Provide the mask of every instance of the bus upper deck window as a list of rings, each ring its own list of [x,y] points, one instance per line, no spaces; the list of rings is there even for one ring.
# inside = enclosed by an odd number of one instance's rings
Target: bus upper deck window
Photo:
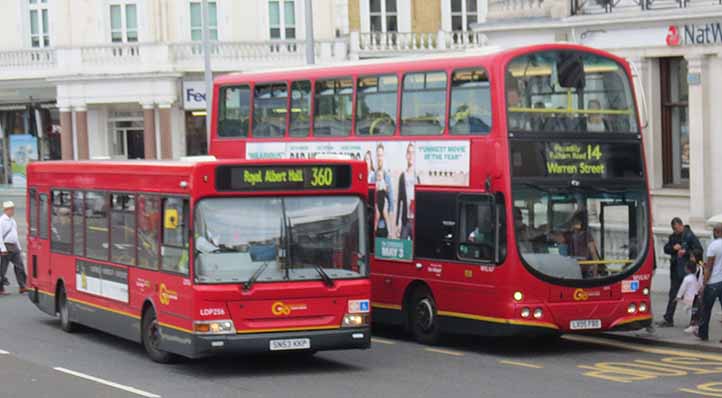
[[[314,136],[348,136],[351,130],[352,116],[353,80],[350,78],[325,80],[316,82],[314,120]]]
[[[491,123],[491,100],[488,76],[485,70],[481,69],[455,71],[452,76],[451,105],[449,124],[451,134],[461,135],[489,133]]]
[[[357,85],[356,126],[356,134],[361,135],[393,135],[396,127],[398,78],[392,74],[385,76],[373,76],[360,78]]]
[[[219,137],[246,137],[248,134],[248,127],[250,112],[250,90],[248,86],[232,86],[230,87],[224,87],[220,89],[218,120],[218,125],[217,132]]]
[[[447,75],[443,72],[423,72],[421,73],[411,73],[406,75],[403,80],[403,87],[401,113],[401,135],[439,135],[443,134],[445,122]]]
[[[286,126],[288,91],[286,84],[263,85],[257,85],[254,89],[253,131],[253,137],[281,137],[285,135]]]
[[[292,82],[291,89],[291,99],[290,120],[289,135],[293,137],[305,137],[309,136],[310,126],[311,100],[311,83],[307,81]]]

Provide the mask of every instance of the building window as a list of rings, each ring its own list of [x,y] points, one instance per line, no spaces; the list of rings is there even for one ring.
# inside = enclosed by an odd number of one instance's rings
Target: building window
[[[370,0],[369,10],[370,22],[370,30],[373,32],[398,32],[398,13],[397,0]]]
[[[471,30],[469,25],[476,23],[478,19],[478,5],[477,0],[451,0],[451,11],[452,31],[464,31]]]
[[[114,43],[138,42],[138,25],[137,4],[130,2],[120,1],[110,5],[111,40]]]
[[[687,61],[681,57],[672,57],[670,58],[660,58],[661,116],[662,134],[663,182],[665,186],[688,187],[689,183],[690,152],[689,147]]]
[[[190,4],[191,38],[194,41],[200,41],[203,37],[202,31],[203,27],[202,20],[203,22],[202,2],[198,1],[192,1]],[[209,40],[218,40],[217,8],[216,1],[208,1],[208,12],[209,24],[208,22],[209,36]]]
[[[269,3],[269,16],[270,38],[273,39],[290,40],[296,38],[295,9],[295,2],[292,0],[271,0]]]
[[[49,19],[48,0],[29,0],[30,31],[31,35],[31,43],[32,47],[38,48],[49,47],[50,45],[48,17]]]

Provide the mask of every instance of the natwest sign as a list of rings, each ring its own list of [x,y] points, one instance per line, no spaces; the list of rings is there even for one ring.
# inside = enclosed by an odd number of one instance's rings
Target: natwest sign
[[[716,23],[696,24],[674,25],[669,26],[666,37],[666,44],[669,46],[694,45],[699,45],[722,44],[722,23]]]

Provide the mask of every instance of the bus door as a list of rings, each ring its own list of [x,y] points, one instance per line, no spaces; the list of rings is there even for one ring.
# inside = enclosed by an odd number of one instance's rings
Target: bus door
[[[48,291],[50,288],[49,250],[48,229],[48,219],[49,215],[48,208],[49,204],[48,195],[44,193],[39,193],[36,188],[31,188],[28,193],[27,207],[28,223],[28,229],[27,251],[29,255],[26,266],[29,280],[33,280],[39,288]]]
[[[162,199],[161,238],[161,274],[156,282],[156,289],[158,296],[159,312],[158,317],[160,321],[175,324],[183,323],[193,318],[189,261],[189,200],[177,197],[167,197]]]
[[[417,191],[416,196],[417,223],[416,228],[415,250],[417,269],[420,264],[421,276],[428,280],[440,310],[464,313],[479,313],[482,306],[491,301],[495,293],[494,273],[484,272],[503,260],[504,250],[502,227],[504,218],[503,201],[491,194],[459,194],[448,192],[429,192]]]

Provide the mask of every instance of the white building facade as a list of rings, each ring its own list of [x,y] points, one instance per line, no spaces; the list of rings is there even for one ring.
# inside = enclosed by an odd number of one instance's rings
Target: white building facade
[[[205,103],[208,98],[203,78],[202,17],[200,0],[5,0],[0,3],[0,11],[9,23],[0,24],[0,155],[0,183],[17,182],[17,159],[126,159],[130,158],[165,159],[206,153]],[[429,2],[418,0],[314,0],[313,8],[316,63],[323,64],[373,57],[455,50],[483,45],[467,27],[482,18],[484,0],[460,3],[448,0]],[[209,0],[209,20],[211,44],[211,63],[214,74],[305,64],[305,0]],[[24,149],[31,140],[37,143],[37,153]]]

